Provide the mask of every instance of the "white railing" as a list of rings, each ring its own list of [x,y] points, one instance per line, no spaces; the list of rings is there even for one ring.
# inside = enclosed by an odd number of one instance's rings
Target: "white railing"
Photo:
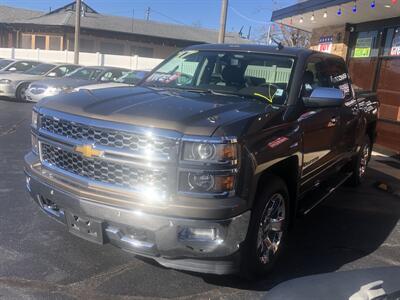
[[[150,70],[162,62],[162,59],[149,58],[136,56],[127,56],[96,53],[92,53],[80,52],[80,64],[88,66],[109,66],[122,67],[135,70],[139,69],[142,70]],[[74,55],[73,51],[58,51],[52,50],[30,49],[4,48],[0,48],[0,58],[27,59],[45,62],[73,63]]]
[[[291,73],[291,69],[289,68],[282,68],[275,66],[267,67],[250,65],[246,70],[245,76],[251,76],[261,78],[265,78],[266,82],[269,83],[285,83],[289,82],[290,77]]]

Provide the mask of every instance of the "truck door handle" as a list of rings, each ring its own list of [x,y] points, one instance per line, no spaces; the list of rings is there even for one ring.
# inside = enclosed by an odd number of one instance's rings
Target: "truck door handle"
[[[337,122],[338,122],[338,118],[334,116],[334,117],[331,118],[330,122],[329,122],[327,127],[332,127],[336,126]]]

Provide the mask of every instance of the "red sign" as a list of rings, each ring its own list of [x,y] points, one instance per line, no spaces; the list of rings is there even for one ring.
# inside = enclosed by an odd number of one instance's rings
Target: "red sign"
[[[320,43],[319,46],[318,50],[321,52],[330,53],[331,53],[332,49],[332,43]]]

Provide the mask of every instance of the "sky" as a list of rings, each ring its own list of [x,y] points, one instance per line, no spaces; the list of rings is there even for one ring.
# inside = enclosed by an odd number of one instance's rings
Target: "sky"
[[[189,25],[194,25],[206,28],[218,29],[219,23],[221,4],[221,0],[84,0],[87,4],[100,13],[130,17],[141,19],[145,18],[147,8],[150,7],[150,19],[157,21]],[[251,25],[252,37],[256,36],[261,30],[266,28],[266,24],[270,20],[271,12],[277,9],[288,6],[296,2],[295,0],[230,0],[228,14],[227,31],[239,32],[243,25],[243,34],[247,35]],[[54,9],[69,3],[73,0],[0,0],[0,4],[11,6],[37,10],[49,11],[50,7]]]

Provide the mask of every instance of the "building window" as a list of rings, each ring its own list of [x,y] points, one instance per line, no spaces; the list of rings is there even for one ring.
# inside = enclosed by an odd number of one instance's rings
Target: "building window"
[[[108,54],[123,55],[124,53],[124,46],[125,45],[116,43],[108,42],[101,42],[100,45],[100,52],[104,54]]]
[[[74,51],[74,38],[68,38],[67,50],[70,51]]]
[[[146,47],[132,46],[131,49],[131,55],[137,55],[140,57],[146,57],[153,58],[154,56],[154,49],[152,48]]]
[[[386,56],[400,56],[400,27],[396,28],[392,28],[388,29],[386,38],[385,47],[383,55]]]
[[[30,34],[22,34],[21,39],[21,48],[26,49],[31,49],[32,47],[32,35]]]
[[[369,31],[367,32],[359,32],[357,35],[354,46],[352,48],[351,53],[351,57],[358,58],[378,57],[378,47],[377,43],[378,37],[378,31]]]
[[[40,36],[36,35],[35,38],[35,49],[46,49],[46,36]]]
[[[61,37],[57,36],[49,36],[49,50],[61,50]]]

